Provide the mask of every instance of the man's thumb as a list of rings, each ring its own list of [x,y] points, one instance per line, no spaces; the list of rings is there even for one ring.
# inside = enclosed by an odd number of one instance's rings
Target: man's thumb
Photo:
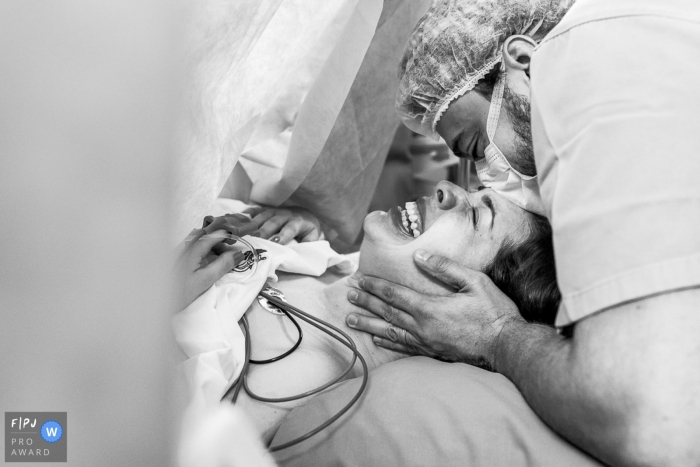
[[[417,265],[427,273],[460,292],[464,291],[471,290],[474,283],[478,280],[482,273],[462,266],[447,258],[440,255],[431,254],[423,250],[417,250],[414,254],[414,259]]]

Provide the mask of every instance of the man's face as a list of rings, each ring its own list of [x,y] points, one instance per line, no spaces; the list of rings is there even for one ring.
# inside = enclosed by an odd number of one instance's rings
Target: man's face
[[[437,124],[436,129],[439,134],[458,157],[469,157],[474,160],[478,160],[484,157],[484,151],[490,142],[487,136],[486,128],[490,102],[477,91],[472,90],[451,103]],[[502,107],[494,137],[494,142],[512,164],[517,157],[518,149],[518,136],[504,103]]]

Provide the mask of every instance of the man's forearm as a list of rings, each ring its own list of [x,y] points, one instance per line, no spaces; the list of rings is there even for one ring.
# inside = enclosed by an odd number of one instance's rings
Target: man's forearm
[[[494,368],[514,382],[536,413],[557,432],[586,451],[613,465],[698,465],[700,453],[692,439],[700,434],[700,393],[699,389],[700,347],[695,336],[700,326],[700,290],[669,294],[613,309],[587,319],[577,325],[573,337],[564,338],[550,328],[518,321],[508,323],[502,331],[495,355]]]
[[[571,364],[572,339],[560,336],[550,327],[519,321],[508,323],[502,332],[494,366],[496,371],[505,375],[514,382],[535,412],[558,433],[590,453],[601,444],[611,440],[609,436],[599,436],[609,429],[604,410],[596,403],[591,394],[585,394],[587,383],[583,385]]]

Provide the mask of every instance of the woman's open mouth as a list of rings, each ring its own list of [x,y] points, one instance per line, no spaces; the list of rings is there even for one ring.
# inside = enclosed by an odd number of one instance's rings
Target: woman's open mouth
[[[404,209],[400,206],[391,209],[392,219],[397,228],[404,234],[410,237],[417,238],[423,233],[423,221],[420,210],[418,208],[415,202],[407,202]]]
[[[423,221],[416,202],[406,202],[405,205],[406,209],[402,211],[403,220],[402,221],[404,226],[408,231],[410,228],[410,233],[416,238],[422,234],[423,230]]]

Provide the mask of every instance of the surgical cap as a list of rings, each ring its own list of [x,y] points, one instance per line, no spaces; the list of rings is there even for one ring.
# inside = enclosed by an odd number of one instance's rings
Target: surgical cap
[[[501,61],[502,44],[510,36],[520,34],[526,35],[538,42],[558,23],[575,0],[436,0],[412,33],[399,66],[399,85],[396,98],[396,109],[404,124],[412,130],[438,140],[435,128],[441,116],[452,101],[469,91]]]

